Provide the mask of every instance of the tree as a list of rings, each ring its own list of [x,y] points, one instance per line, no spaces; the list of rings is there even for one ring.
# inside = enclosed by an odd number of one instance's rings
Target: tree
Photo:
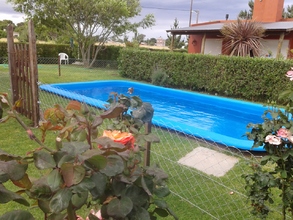
[[[6,31],[2,30],[0,30],[0,38],[6,38],[7,36]]]
[[[238,19],[238,21],[225,24],[220,31],[222,32],[223,38],[224,43],[225,53],[229,54],[232,56],[259,56],[261,47],[261,40],[264,35],[265,29],[263,29],[259,23],[253,21],[245,20]]]
[[[19,42],[28,42],[28,22],[20,22],[22,23],[18,23],[16,27],[15,26],[14,31],[19,33],[19,34],[18,38]]]
[[[94,0],[65,0],[61,1],[51,0],[7,0],[15,5],[14,10],[25,13],[28,18],[33,20],[37,27],[41,25],[44,26],[53,33],[57,33],[58,35],[68,39],[72,38],[78,45],[84,65],[87,67],[91,67],[94,63],[97,55],[107,40],[113,35],[119,36],[128,31],[134,31],[138,29],[138,27],[147,28],[152,26],[155,23],[154,16],[150,14],[145,16],[140,22],[132,23],[128,20],[138,15],[141,10],[139,0],[102,0],[98,1]]]
[[[249,9],[250,7],[249,11],[245,10],[241,10],[239,14],[238,13],[238,18],[245,19],[252,19],[254,5],[254,1],[252,0],[250,0],[248,3]]]
[[[287,6],[287,10],[284,10],[283,15],[284,18],[293,18],[293,5],[289,6]]]
[[[13,24],[15,27],[15,23],[14,25],[13,21],[9,20],[0,20],[0,30],[6,30],[6,29],[9,24]]]
[[[151,46],[154,46],[157,42],[156,38],[149,38],[151,39],[147,39],[147,44]]]
[[[180,49],[185,45],[185,41],[183,40],[181,40],[181,35],[177,35],[179,36],[175,36],[174,39],[173,45],[173,49]],[[172,38],[172,34],[167,34],[167,38],[168,37],[165,43],[167,47],[168,46],[171,47]],[[173,24],[173,27],[171,27],[172,31],[174,29],[178,29],[179,27],[179,22],[176,17]]]
[[[6,29],[9,24],[13,24],[15,26],[13,22],[10,20],[1,20],[0,23],[0,38],[6,38],[7,36]]]
[[[139,43],[137,44],[141,44],[144,40],[144,38],[147,36],[143,34],[137,34],[139,35],[135,35],[134,41],[135,40]]]

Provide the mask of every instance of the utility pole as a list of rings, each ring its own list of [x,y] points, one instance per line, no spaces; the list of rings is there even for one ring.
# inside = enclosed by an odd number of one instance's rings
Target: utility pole
[[[192,12],[193,12],[192,8],[193,10],[193,0],[191,0],[190,7],[190,15],[189,22],[189,26],[191,26]]]

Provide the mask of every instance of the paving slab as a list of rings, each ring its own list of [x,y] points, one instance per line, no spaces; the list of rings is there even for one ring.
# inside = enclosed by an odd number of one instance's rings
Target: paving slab
[[[209,175],[215,175],[213,176],[219,177],[224,176],[229,170],[233,168],[236,163],[238,162],[238,158],[221,153],[207,148],[202,147],[198,147],[193,150],[193,151],[189,153],[178,161],[179,163],[199,170]]]

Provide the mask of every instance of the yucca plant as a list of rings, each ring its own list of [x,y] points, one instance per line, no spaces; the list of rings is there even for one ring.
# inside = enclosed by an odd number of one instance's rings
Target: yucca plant
[[[257,22],[249,20],[244,20],[238,19],[237,21],[225,24],[220,31],[222,32],[224,43],[224,50],[225,54],[229,54],[231,56],[259,56],[262,47],[261,40],[264,35],[265,29]]]

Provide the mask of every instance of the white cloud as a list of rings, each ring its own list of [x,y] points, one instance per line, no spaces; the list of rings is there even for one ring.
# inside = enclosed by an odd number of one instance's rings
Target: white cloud
[[[1,4],[0,11],[0,20],[10,20],[17,24],[18,23],[23,22],[25,16],[21,13],[14,11],[13,7],[14,6],[6,2],[6,0],[0,0],[0,6]]]

